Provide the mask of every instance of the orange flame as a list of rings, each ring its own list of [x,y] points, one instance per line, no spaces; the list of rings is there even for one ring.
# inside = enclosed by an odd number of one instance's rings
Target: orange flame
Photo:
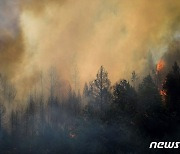
[[[158,72],[162,70],[164,68],[165,64],[166,63],[162,60],[160,60],[157,65],[157,68],[156,68]]]
[[[160,90],[160,95],[162,96],[166,96],[167,95],[166,91],[162,90]]]
[[[163,104],[165,104],[165,102],[167,94],[165,90],[160,90],[160,94],[162,99]]]

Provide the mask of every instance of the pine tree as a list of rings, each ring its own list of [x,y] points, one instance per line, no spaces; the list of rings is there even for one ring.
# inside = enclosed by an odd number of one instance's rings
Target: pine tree
[[[98,105],[98,108],[100,108],[101,112],[105,106],[107,106],[109,101],[110,95],[109,90],[110,92],[110,80],[109,80],[107,71],[105,70],[103,66],[101,66],[96,76],[96,79],[91,82],[90,83],[90,87],[89,89],[91,97],[93,97],[95,101]]]
[[[115,108],[117,112],[121,114],[126,114],[130,116],[130,115],[134,115],[136,111],[137,97],[137,95],[134,88],[132,87],[131,86],[126,80],[121,80],[120,82],[116,83],[113,87],[113,97],[112,95],[113,100],[114,110]]]
[[[168,128],[166,121],[166,117],[164,113],[164,108],[163,108],[161,96],[157,86],[156,85],[153,81],[152,77],[149,75],[146,77],[145,77],[139,87],[138,94],[139,101],[138,102],[138,125],[141,131],[145,132],[145,134],[150,136],[152,137],[156,137],[163,136]]]
[[[177,63],[178,62],[175,62],[172,68],[172,70],[167,76],[163,86],[163,90],[165,91],[165,98],[166,104],[169,110],[173,112],[176,112],[178,115],[180,111],[180,69]]]
[[[139,104],[140,102],[139,106],[141,106],[141,109],[145,111],[148,110],[148,111],[152,110],[157,109],[161,106],[162,106],[161,98],[160,93],[157,86],[156,85],[153,80],[151,76],[149,74],[148,76],[144,78],[142,82],[139,86],[138,94],[139,96]]]

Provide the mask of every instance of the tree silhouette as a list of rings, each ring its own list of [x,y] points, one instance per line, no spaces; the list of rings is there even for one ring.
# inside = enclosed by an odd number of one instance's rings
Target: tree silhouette
[[[1,103],[0,104],[0,132],[2,130],[3,120],[3,118],[5,114],[6,110],[5,106]]]
[[[144,78],[142,82],[139,86],[138,94],[139,96],[139,103],[140,103],[139,105],[142,110],[147,111],[158,109],[161,105],[162,106],[160,93],[159,92],[158,88],[154,82],[153,81],[152,77],[149,74],[148,76]]]
[[[117,112],[125,113],[126,114],[131,115],[129,114],[134,115],[135,113],[137,100],[137,96],[135,91],[133,87],[131,87],[131,85],[125,80],[121,80],[120,82],[116,83],[113,87],[113,104],[114,104],[116,109],[118,110]]]
[[[83,90],[83,95],[84,97],[88,97],[89,95],[89,88],[87,83],[85,83]]]
[[[166,117],[164,114],[161,97],[158,88],[154,82],[153,81],[152,77],[149,75],[145,77],[140,85],[139,84],[138,97],[139,101],[138,102],[138,113],[139,111],[138,118],[138,126],[141,128],[139,129],[147,134],[145,135],[148,135],[152,137],[156,137],[163,136],[167,129]]]
[[[168,108],[171,112],[176,112],[174,113],[179,114],[180,110],[180,69],[176,61],[172,67],[172,70],[167,76],[165,81],[163,85],[163,89],[165,92],[165,98],[166,104]]]
[[[110,80],[109,80],[107,71],[105,70],[103,66],[101,66],[96,76],[96,79],[91,82],[90,83],[90,89],[89,87],[91,97],[93,97],[95,101],[98,105],[98,109],[99,107],[101,112],[102,110],[103,112],[104,106],[105,108],[108,104],[110,96],[109,89],[110,91]]]

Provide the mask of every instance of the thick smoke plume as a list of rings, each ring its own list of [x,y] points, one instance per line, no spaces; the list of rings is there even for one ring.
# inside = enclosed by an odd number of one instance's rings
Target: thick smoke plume
[[[150,1],[140,0],[133,1],[121,0],[105,0],[89,1],[79,0],[75,1],[71,0],[44,0],[40,1],[32,0],[17,0],[13,1],[7,0],[0,0],[0,27],[1,41],[0,70],[13,80],[21,85],[22,89],[31,85],[38,80],[38,76],[42,70],[47,70],[52,65],[57,68],[60,78],[68,81],[72,84],[74,81],[74,76],[78,76],[79,89],[83,87],[84,82],[92,79],[100,66],[103,64],[108,71],[113,82],[121,78],[129,78],[133,70],[140,74],[144,74],[148,73],[147,69],[149,65],[148,56],[149,50],[152,54],[152,61],[155,65],[159,59],[164,55],[168,49],[169,42],[178,37],[179,33],[180,1],[176,0],[154,0]]]
[[[19,69],[21,64],[23,63],[24,53],[24,41],[21,27],[19,21],[20,12],[19,7],[16,0],[15,1],[5,0],[1,0],[0,3],[0,71],[1,73],[5,73],[8,77],[13,78],[16,73]]]
[[[165,68],[167,74],[167,71],[171,70],[174,63],[174,62],[178,62],[176,63],[180,64],[180,40],[173,40],[169,45],[167,52],[164,54],[162,58],[165,62]]]

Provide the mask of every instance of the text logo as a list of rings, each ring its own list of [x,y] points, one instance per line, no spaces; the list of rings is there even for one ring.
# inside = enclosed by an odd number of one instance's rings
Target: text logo
[[[149,148],[179,148],[180,144],[180,142],[151,142]]]

